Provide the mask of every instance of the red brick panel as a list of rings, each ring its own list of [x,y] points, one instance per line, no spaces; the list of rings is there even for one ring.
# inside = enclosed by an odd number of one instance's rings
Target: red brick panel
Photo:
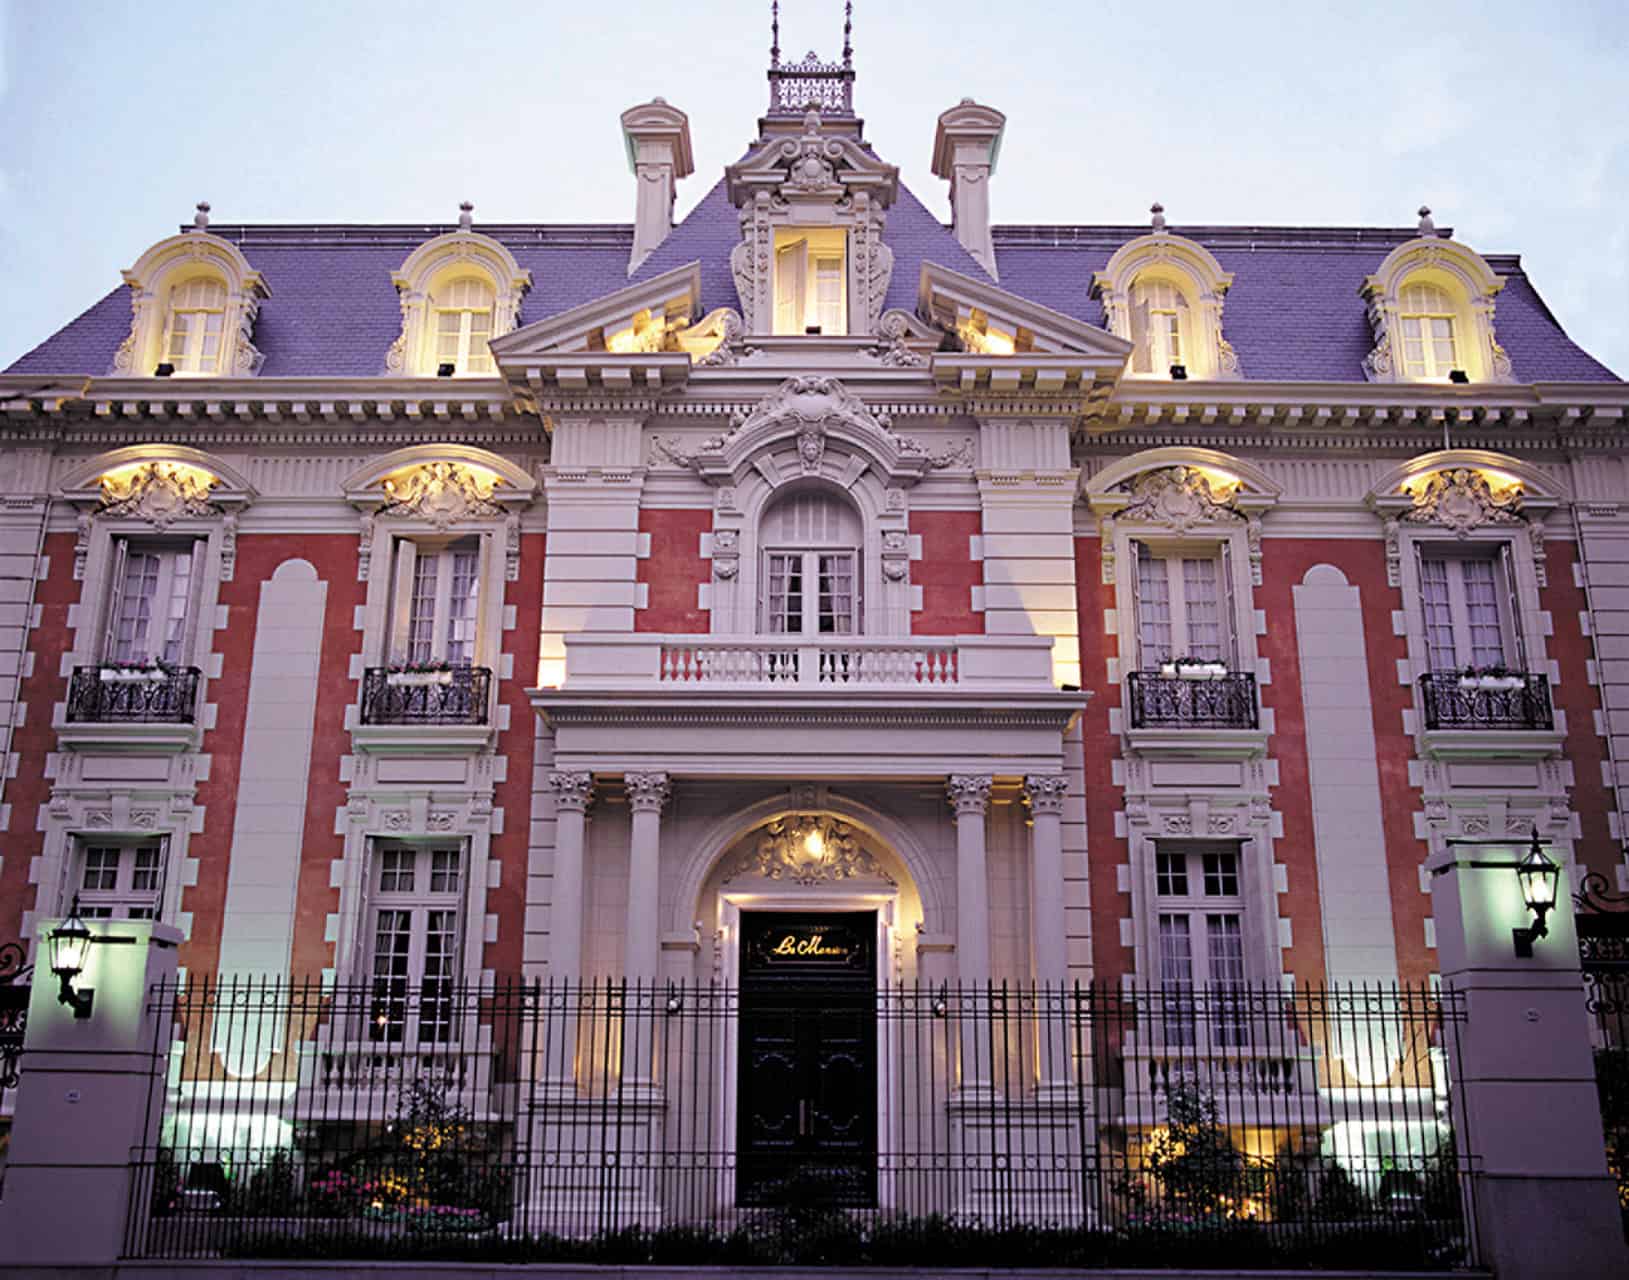
[[[922,557],[911,564],[911,582],[922,587],[922,609],[911,616],[911,632],[920,635],[984,634],[984,615],[972,610],[972,588],[983,583],[982,565],[971,558],[971,538],[981,533],[981,513],[976,511],[912,511],[909,516],[909,532],[921,539]]]
[[[710,562],[701,557],[701,534],[712,529],[713,514],[710,509],[641,509],[639,531],[650,536],[650,555],[638,561],[637,581],[648,586],[647,608],[635,612],[636,632],[705,633],[710,630],[709,614],[698,607],[699,586],[710,581]]]

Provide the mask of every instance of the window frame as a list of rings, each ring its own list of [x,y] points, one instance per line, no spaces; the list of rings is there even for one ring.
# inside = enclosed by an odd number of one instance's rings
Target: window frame
[[[472,874],[471,840],[372,839],[360,912],[358,978],[368,991],[368,1023],[363,1036],[371,1043],[407,1051],[461,1043],[460,1006],[455,993],[465,982],[469,884]],[[405,974],[380,973],[380,927],[385,911],[408,916]],[[449,963],[450,973],[432,979],[425,974],[430,960],[431,916],[450,911],[453,915],[452,930],[441,935],[447,940],[441,958]],[[382,886],[387,868],[398,855],[410,855],[415,881],[410,889]],[[433,883],[435,858],[448,853],[456,857],[456,884],[450,889],[435,890]],[[425,1034],[427,1010],[441,1028],[440,1034]],[[439,993],[429,990],[433,982],[440,987]]]
[[[107,568],[102,594],[102,626],[95,658],[105,662],[143,662],[153,655],[177,667],[191,666],[196,647],[199,616],[202,609],[210,539],[201,533],[166,536],[140,532],[111,532]],[[186,547],[190,561],[185,597],[185,612],[181,619],[179,652],[173,657],[161,652],[119,654],[122,615],[128,596],[128,568],[131,555],[162,555],[170,557],[168,567],[161,565],[152,599],[155,606],[161,601],[172,607],[175,601],[175,570]],[[155,618],[149,613],[149,632]],[[163,649],[169,649],[169,640],[164,640]]]
[[[1515,564],[1509,541],[1464,543],[1457,541],[1416,540],[1414,546],[1415,580],[1414,598],[1424,651],[1425,670],[1435,674],[1455,674],[1469,667],[1500,665],[1525,674],[1528,668]],[[1500,657],[1493,663],[1477,658],[1467,580],[1463,568],[1466,563],[1486,564],[1491,568],[1493,600],[1500,636]],[[1433,655],[1431,604],[1427,589],[1427,564],[1440,564],[1450,567],[1445,579],[1453,640],[1453,663],[1440,666]]]
[[[391,530],[388,546],[389,594],[386,603],[387,630],[384,640],[384,664],[438,662],[461,667],[491,666],[482,660],[489,627],[484,611],[491,585],[491,537],[475,531],[443,537],[418,535],[408,531]],[[420,567],[432,557],[437,566],[428,653],[418,654],[414,640],[415,610],[419,601]],[[474,556],[473,591],[467,618],[459,618],[454,611],[453,587],[457,580],[459,557]],[[447,656],[456,643],[461,643],[467,656],[461,660]],[[453,635],[459,624],[469,627],[468,639],[458,642]]]
[[[772,332],[780,336],[846,336],[850,333],[849,278],[850,247],[846,228],[789,226],[775,228],[772,268]],[[835,279],[838,291],[834,326],[827,328],[821,300],[819,263],[836,262]],[[791,263],[797,263],[795,290],[788,297],[786,276]],[[809,328],[819,326],[819,335],[809,335]]]
[[[490,377],[495,375],[496,365],[489,349],[478,354],[474,352],[475,334],[474,318],[483,314],[486,318],[486,328],[482,343],[489,344],[496,335],[498,291],[493,281],[482,273],[466,272],[439,281],[430,297],[426,341],[430,349],[429,372],[436,373],[442,363],[448,362],[442,349],[443,317],[458,316],[456,351],[453,355],[454,377]],[[484,292],[485,306],[478,306],[452,303],[446,299],[448,293],[461,285],[478,284]],[[472,368],[472,361],[485,361],[485,368]]]
[[[137,835],[81,832],[70,836],[71,844],[61,909],[64,915],[76,901],[84,918],[165,922],[169,919],[171,840],[167,833]],[[89,887],[87,881],[92,853],[116,852],[113,887]],[[135,881],[140,856],[144,852],[153,852],[156,883],[147,888],[136,888]]]
[[[175,281],[168,290],[159,349],[161,360],[174,365],[172,377],[218,377],[223,371],[228,350],[227,314],[230,301],[230,291],[225,281],[213,274],[197,274]],[[211,285],[219,296],[211,305],[178,305],[177,297],[200,283]],[[206,318],[198,328],[189,328],[183,336],[183,349],[179,358],[174,350],[177,318],[181,316],[198,316]],[[203,366],[203,349],[211,335],[217,342],[208,368]],[[209,325],[209,318],[219,317],[212,334]]]
[[[1247,1005],[1249,989],[1273,971],[1263,946],[1261,917],[1269,904],[1257,902],[1263,890],[1254,864],[1259,855],[1252,839],[1229,840],[1151,837],[1145,840],[1144,900],[1137,915],[1146,931],[1146,962],[1138,967],[1147,988],[1160,994],[1160,1013],[1152,1032],[1164,1046],[1204,1052],[1231,1052],[1247,1047],[1251,1040],[1245,1012],[1229,1014],[1226,1003],[1231,995]],[[1186,981],[1167,976],[1166,920],[1179,917],[1185,921],[1189,969]],[[1226,958],[1238,971],[1223,977],[1214,972],[1221,957],[1212,954],[1212,918],[1236,920],[1237,953]],[[1232,859],[1233,891],[1210,893],[1208,859]],[[1186,881],[1180,891],[1167,890],[1166,859],[1181,858]],[[1201,1043],[1194,1008],[1200,997],[1210,1006],[1208,1042]]]
[[[867,633],[866,615],[869,549],[865,516],[852,500],[821,488],[778,492],[758,513],[757,599],[753,624],[757,635],[802,640],[857,638]],[[843,509],[854,522],[851,534],[825,541],[813,537],[800,538],[777,531],[771,535],[770,524],[784,504],[794,503],[807,496]],[[849,630],[820,630],[825,560],[846,559],[850,569]],[[775,609],[776,558],[799,556],[800,604],[798,630],[776,629],[775,621],[786,622],[788,615]]]
[[[1242,669],[1243,639],[1238,616],[1238,583],[1234,567],[1235,560],[1230,539],[1177,539],[1132,533],[1126,539],[1127,580],[1130,609],[1130,648],[1124,651],[1135,655],[1138,670],[1154,670],[1162,663],[1181,656],[1204,657],[1195,648],[1189,617],[1191,603],[1186,578],[1186,564],[1191,561],[1214,564],[1219,658],[1231,672]],[[1164,561],[1171,642],[1170,654],[1150,653],[1146,641],[1146,605],[1143,596],[1143,574],[1146,564]]]

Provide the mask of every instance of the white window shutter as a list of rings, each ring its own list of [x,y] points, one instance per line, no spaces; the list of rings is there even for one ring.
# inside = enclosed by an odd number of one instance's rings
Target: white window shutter
[[[1513,669],[1526,673],[1529,669],[1524,637],[1523,614],[1521,606],[1514,561],[1510,544],[1506,542],[1500,545],[1499,561],[1508,607],[1507,657]]]
[[[406,660],[408,651],[408,633],[412,602],[416,556],[416,546],[410,539],[399,538],[395,540],[396,564],[391,607],[389,652],[386,661]]]
[[[1224,658],[1230,671],[1237,670],[1242,650],[1238,630],[1236,599],[1236,584],[1234,574],[1234,559],[1229,539],[1221,543],[1220,571],[1221,575],[1222,623],[1222,642]]]
[[[112,552],[109,563],[109,576],[101,658],[105,660],[117,659],[117,627],[124,593],[128,544],[124,538],[116,538],[112,540]]]
[[[1430,639],[1430,620],[1426,605],[1425,571],[1423,565],[1424,559],[1419,542],[1415,542],[1412,547],[1415,576],[1415,589],[1413,605],[1424,644],[1425,662],[1425,670],[1429,672],[1434,669]]]
[[[1142,636],[1140,590],[1140,572],[1141,546],[1137,539],[1128,539],[1126,557],[1125,575],[1131,607],[1131,654],[1122,654],[1122,666],[1127,666],[1125,659],[1129,657],[1135,660],[1133,665],[1141,662]],[[1114,537],[1112,529],[1107,536]]]
[[[1134,285],[1131,291],[1129,311],[1130,337],[1134,346],[1132,367],[1134,372],[1145,373],[1151,372],[1152,368],[1147,297],[1142,285]]]
[[[179,657],[180,664],[185,665],[191,664],[195,649],[195,643],[203,594],[202,588],[208,542],[204,539],[195,539],[192,544],[190,555],[191,560],[185,618],[183,622],[181,651]]]

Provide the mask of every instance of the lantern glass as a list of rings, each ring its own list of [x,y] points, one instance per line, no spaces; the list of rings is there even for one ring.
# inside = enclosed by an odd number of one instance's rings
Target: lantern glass
[[[1559,866],[1544,855],[1535,843],[1516,869],[1525,904],[1528,908],[1541,916],[1549,911],[1555,904],[1559,878]]]
[[[79,916],[76,903],[69,918],[50,935],[51,970],[59,976],[71,979],[84,972],[94,936]]]

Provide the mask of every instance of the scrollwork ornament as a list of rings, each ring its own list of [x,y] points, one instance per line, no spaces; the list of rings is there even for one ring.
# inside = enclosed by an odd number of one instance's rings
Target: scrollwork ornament
[[[1450,530],[1459,538],[1466,537],[1474,530],[1488,524],[1514,524],[1523,522],[1521,487],[1514,483],[1496,492],[1485,475],[1468,467],[1435,472],[1411,489],[1413,505],[1401,518],[1412,523],[1434,523]]]
[[[1177,466],[1145,473],[1130,483],[1131,502],[1119,512],[1119,519],[1162,524],[1182,534],[1204,524],[1246,519],[1233,501],[1235,490],[1220,495],[1214,491],[1208,477],[1196,468]]]
[[[210,494],[216,482],[214,476],[180,464],[152,461],[127,470],[103,476],[101,482],[102,499],[97,515],[140,519],[159,530],[164,530],[179,519],[219,516],[222,510],[210,501]]]
[[[412,516],[426,521],[441,532],[461,521],[505,515],[505,509],[493,499],[495,479],[482,478],[458,463],[437,461],[416,466],[398,476],[386,480],[384,485],[388,500],[380,509],[381,514]]]
[[[754,874],[769,880],[786,880],[806,887],[861,877],[894,883],[872,855],[862,847],[853,828],[843,820],[827,816],[797,815],[776,819],[765,825],[751,849],[736,862],[725,879]]]

